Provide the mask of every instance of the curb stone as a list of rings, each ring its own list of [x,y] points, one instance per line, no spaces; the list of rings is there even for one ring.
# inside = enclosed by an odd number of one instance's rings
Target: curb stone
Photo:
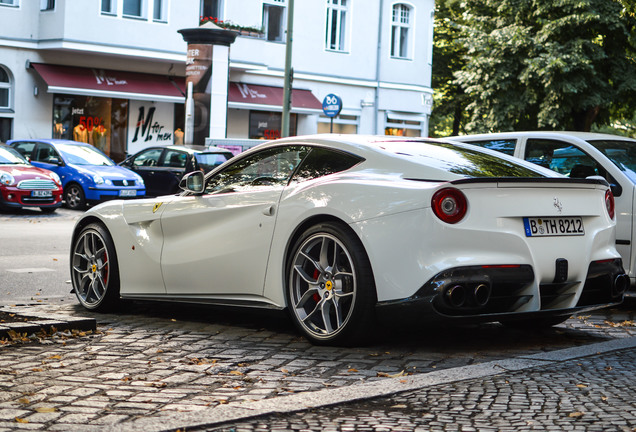
[[[0,307],[0,311],[7,313],[15,314],[17,317],[31,319],[28,321],[10,322],[6,323],[0,323],[0,339],[9,337],[10,332],[31,335],[43,331],[49,333],[54,329],[57,331],[69,330],[92,331],[96,331],[97,328],[96,319],[84,317],[74,317],[66,315],[46,313],[30,312],[28,310],[12,307]]]
[[[252,402],[229,404],[196,412],[173,414],[152,418],[145,418],[116,425],[105,430],[112,432],[121,432],[133,430],[154,431],[170,431],[181,429],[208,427],[217,427],[229,422],[244,421],[273,414],[285,414],[334,405],[378,398],[433,386],[472,379],[489,377],[510,371],[518,371],[551,365],[578,358],[627,349],[636,347],[636,336],[578,347],[568,348],[543,354],[519,357],[437,371],[425,374],[394,378],[384,381],[369,382],[340,388],[322,390],[306,394],[302,393]]]

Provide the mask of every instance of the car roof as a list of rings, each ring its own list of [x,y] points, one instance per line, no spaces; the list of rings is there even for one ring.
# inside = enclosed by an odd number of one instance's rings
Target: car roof
[[[479,139],[516,138],[520,137],[539,138],[547,138],[568,137],[577,138],[585,141],[596,140],[632,141],[636,142],[633,138],[617,135],[603,133],[572,131],[515,131],[513,132],[504,132],[477,134],[472,134],[448,137],[449,139],[461,141],[465,139],[471,139],[469,140]]]
[[[11,144],[22,142],[29,142],[48,143],[53,145],[64,144],[69,145],[86,146],[95,147],[90,144],[82,142],[72,141],[74,140],[58,139],[15,139],[13,140],[9,140],[8,143]]]

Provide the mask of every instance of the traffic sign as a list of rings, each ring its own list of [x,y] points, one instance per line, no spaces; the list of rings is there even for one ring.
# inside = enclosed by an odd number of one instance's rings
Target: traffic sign
[[[342,109],[342,101],[340,97],[334,94],[328,94],[323,100],[322,105],[323,111],[326,116],[332,118],[338,116]]]

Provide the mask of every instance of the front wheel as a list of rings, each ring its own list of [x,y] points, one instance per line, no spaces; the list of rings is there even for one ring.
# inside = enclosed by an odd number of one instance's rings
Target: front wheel
[[[287,300],[292,319],[305,336],[314,344],[348,345],[366,343],[366,336],[373,333],[371,329],[374,321],[374,308],[377,298],[372,270],[368,257],[360,241],[346,225],[337,223],[323,223],[314,226],[304,232],[292,248],[287,267],[288,282],[286,292]]]
[[[79,185],[74,183],[67,186],[64,192],[64,197],[66,205],[69,209],[76,210],[83,210],[86,206],[86,202],[84,193],[82,187]]]
[[[85,226],[72,244],[71,273],[73,289],[81,305],[90,310],[103,311],[112,309],[119,300],[120,281],[116,254],[112,238],[103,226],[98,223]]]

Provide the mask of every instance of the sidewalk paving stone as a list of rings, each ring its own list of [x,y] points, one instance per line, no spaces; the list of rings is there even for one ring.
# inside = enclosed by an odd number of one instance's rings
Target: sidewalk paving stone
[[[555,329],[531,334],[493,324],[465,327],[460,329],[434,328],[429,332],[409,333],[408,329],[391,328],[379,334],[375,345],[355,348],[314,347],[299,337],[288,319],[266,315],[181,308],[151,308],[136,304],[117,314],[93,314],[73,305],[29,305],[8,308],[15,313],[43,313],[72,318],[88,317],[97,321],[97,327],[91,334],[74,334],[69,331],[28,342],[0,346],[0,430],[81,430],[125,427],[143,419],[157,419],[189,412],[200,413],[225,407],[241,412],[241,406],[299,395],[311,396],[324,390],[328,392],[360,385],[395,382],[397,374],[406,379],[446,371],[453,371],[522,356],[524,363],[553,361],[540,357],[568,347],[583,347],[592,343],[626,339],[636,335],[632,322],[634,313],[627,309],[613,310],[569,320]],[[35,416],[37,404],[53,405],[62,416]],[[499,403],[495,396],[492,407]]]

